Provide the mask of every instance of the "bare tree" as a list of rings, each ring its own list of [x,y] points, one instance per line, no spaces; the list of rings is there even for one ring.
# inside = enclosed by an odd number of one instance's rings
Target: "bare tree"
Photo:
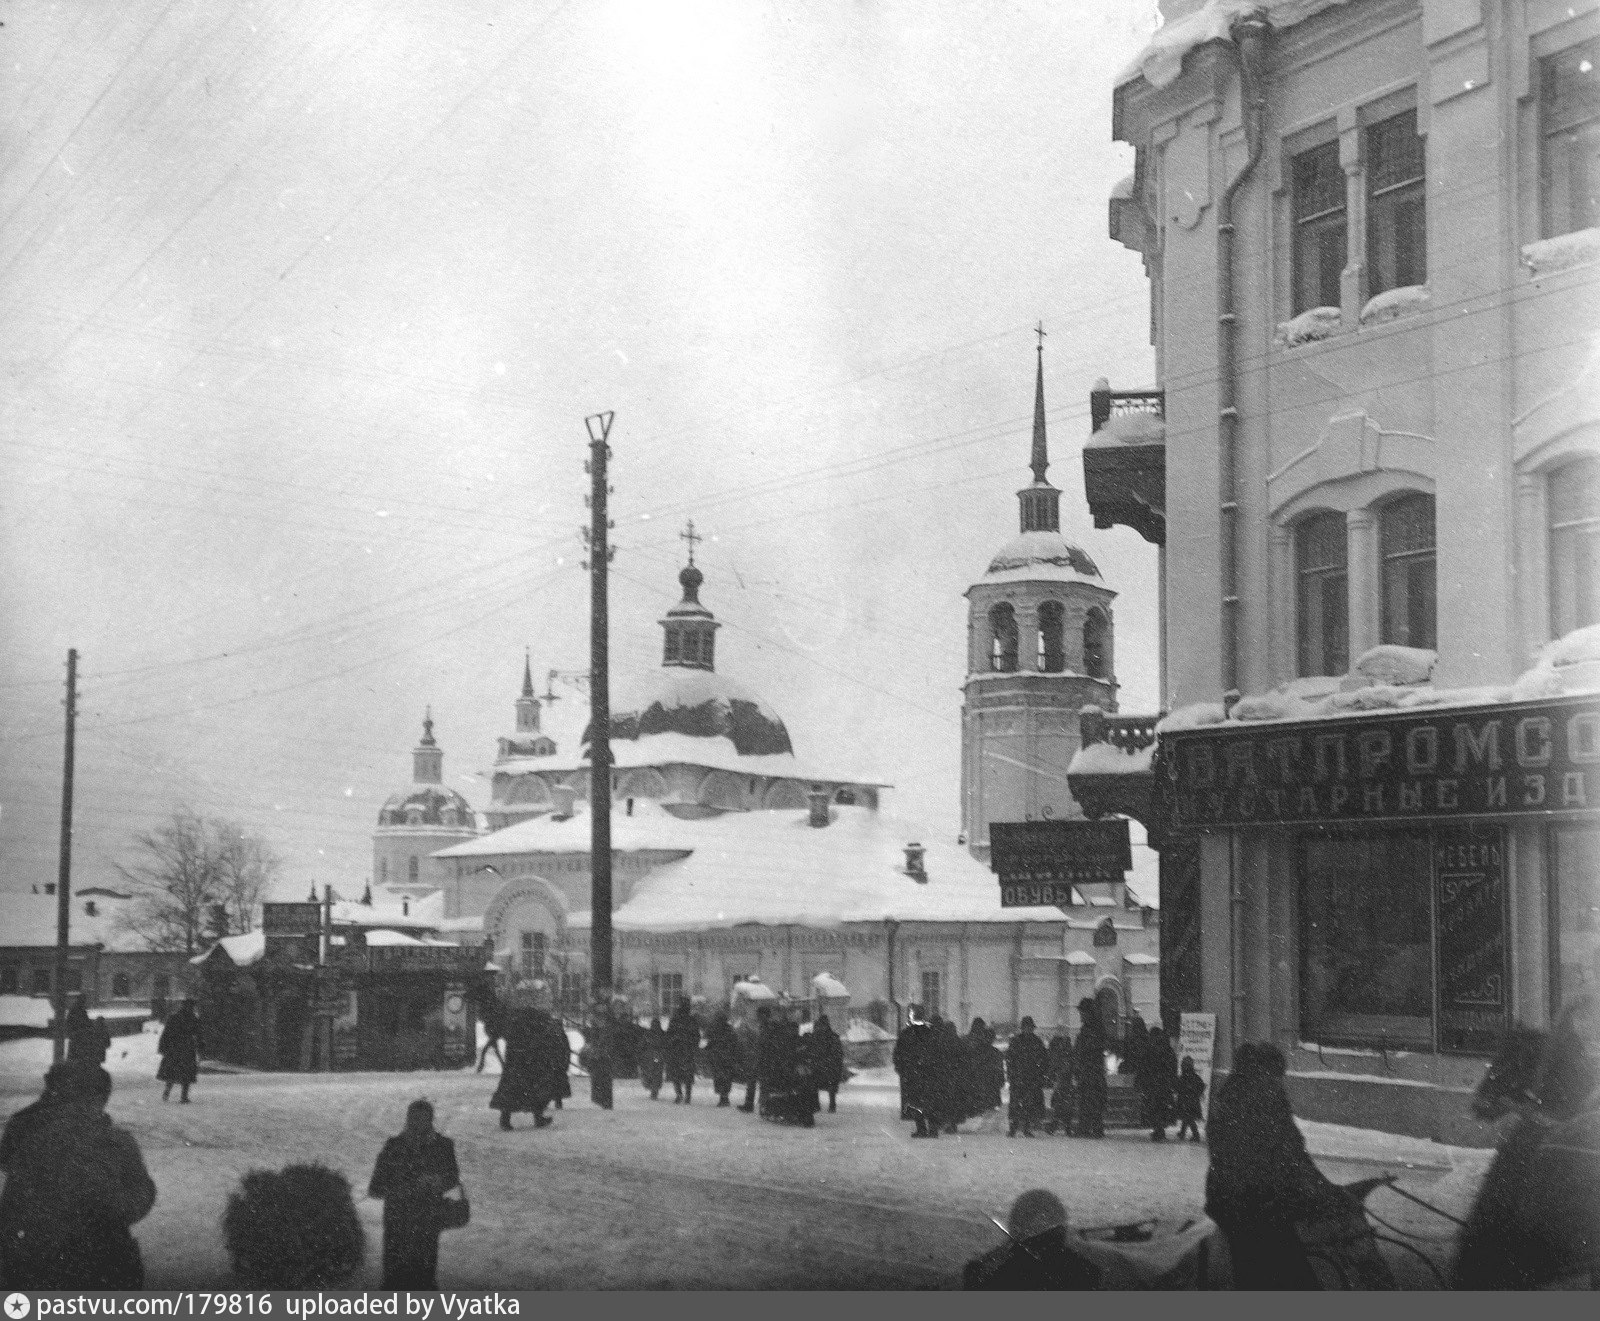
[[[256,911],[278,874],[282,861],[263,838],[248,832],[237,822],[222,820],[214,823],[220,873],[218,901],[225,906],[230,933],[240,934],[253,930]]]
[[[196,953],[209,935],[217,934],[219,907],[225,917],[225,927],[237,933],[251,929],[256,905],[274,877],[280,861],[267,844],[235,823],[206,818],[186,807],[177,808],[168,822],[133,837],[138,856],[127,864],[117,864],[118,872],[138,900],[125,919],[125,925],[154,949]]]

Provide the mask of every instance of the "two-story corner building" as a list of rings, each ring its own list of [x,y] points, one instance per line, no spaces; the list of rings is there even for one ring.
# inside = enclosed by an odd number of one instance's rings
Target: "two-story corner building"
[[[1600,8],[1592,0],[1168,0],[1163,28],[1116,83],[1113,133],[1136,149],[1136,172],[1111,198],[1111,236],[1144,255],[1159,380],[1097,389],[1084,475],[1096,523],[1135,526],[1160,555],[1164,708],[1154,757],[1124,737],[1125,776],[1108,748],[1073,777],[1098,812],[1134,803],[1162,848],[1163,997],[1217,1014],[1221,1061],[1243,1040],[1273,1039],[1290,1052],[1292,1089],[1301,1113],[1444,1137],[1475,1136],[1465,1103],[1500,1030],[1513,1020],[1542,1026],[1600,973],[1600,719],[1595,700],[1600,611],[1600,367],[1596,360],[1600,230]]]

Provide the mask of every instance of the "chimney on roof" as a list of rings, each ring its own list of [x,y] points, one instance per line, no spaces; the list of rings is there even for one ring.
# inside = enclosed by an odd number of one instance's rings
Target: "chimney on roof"
[[[829,802],[829,792],[821,788],[812,788],[808,793],[809,815],[809,825],[815,828],[827,827],[830,823]]]
[[[554,805],[552,820],[567,820],[574,816],[578,790],[571,785],[553,785],[550,790]]]
[[[919,842],[910,842],[905,847],[905,869],[908,875],[920,884],[926,884],[928,879],[924,861],[924,848]]]

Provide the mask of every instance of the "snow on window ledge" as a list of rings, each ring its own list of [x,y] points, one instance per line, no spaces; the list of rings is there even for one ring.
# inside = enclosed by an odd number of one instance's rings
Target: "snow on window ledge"
[[[1359,321],[1362,327],[1380,324],[1407,316],[1423,309],[1431,301],[1431,294],[1426,285],[1413,285],[1393,288],[1375,296],[1367,302],[1360,312]]]
[[[1522,260],[1535,277],[1588,264],[1600,259],[1600,226],[1576,231],[1531,243],[1522,248]]]
[[[1286,348],[1324,339],[1338,333],[1341,327],[1342,313],[1338,307],[1323,306],[1311,309],[1277,326],[1276,342]]]

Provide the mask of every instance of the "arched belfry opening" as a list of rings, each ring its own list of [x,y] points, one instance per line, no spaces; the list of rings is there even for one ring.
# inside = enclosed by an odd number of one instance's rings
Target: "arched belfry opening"
[[[1003,602],[994,606],[989,613],[990,651],[990,669],[995,672],[1012,672],[1018,670],[1018,634],[1014,608],[1008,603]]]
[[[1045,600],[1038,608],[1038,655],[1037,668],[1043,673],[1061,673],[1066,667],[1064,640],[1064,608],[1059,601]]]
[[[1097,609],[1090,609],[1086,614],[1083,625],[1083,672],[1091,678],[1104,679],[1109,677],[1108,643],[1109,639],[1109,621],[1103,612]]]

